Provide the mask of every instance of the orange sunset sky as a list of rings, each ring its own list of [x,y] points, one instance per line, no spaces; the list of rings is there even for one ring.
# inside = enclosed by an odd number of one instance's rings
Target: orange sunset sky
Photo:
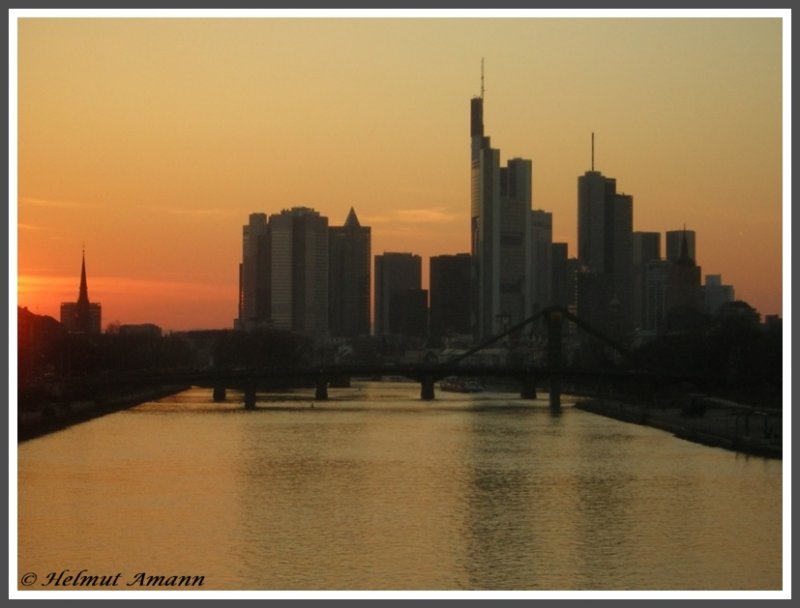
[[[697,232],[697,261],[705,274],[718,274],[762,314],[783,314],[783,25],[780,14],[673,18],[544,18],[532,12],[468,18],[456,12],[441,18],[324,17],[279,19],[268,13],[235,18],[72,17],[22,16],[16,22],[16,59],[17,143],[16,192],[11,184],[12,254],[17,253],[17,304],[58,319],[60,302],[77,300],[82,249],[85,245],[90,300],[102,304],[104,328],[110,323],[154,323],[167,330],[232,327],[236,313],[243,226],[252,212],[276,213],[294,206],[311,206],[340,226],[352,205],[363,225],[372,226],[372,254],[408,250],[422,256],[426,284],[428,256],[469,251],[469,100],[480,91],[481,58],[485,60],[485,127],[503,162],[517,156],[533,162],[533,207],[553,212],[554,241],[568,242],[571,257],[577,254],[577,178],[591,167],[591,133],[595,132],[595,168],[616,180],[618,190],[634,196],[634,230],[663,232],[684,227]]]

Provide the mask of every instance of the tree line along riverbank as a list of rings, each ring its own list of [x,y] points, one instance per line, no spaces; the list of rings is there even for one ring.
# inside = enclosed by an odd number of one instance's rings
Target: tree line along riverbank
[[[663,430],[683,439],[710,446],[723,448],[742,453],[776,459],[782,459],[782,410],[757,408],[706,396],[687,396],[679,401],[656,401],[640,404],[609,399],[580,399],[576,401],[575,408],[623,421],[644,425]]]
[[[187,390],[190,386],[178,385],[168,385],[134,389],[127,389],[96,399],[48,400],[35,405],[19,409],[17,423],[18,441],[22,442],[54,432],[79,423],[150,401],[155,400]]]

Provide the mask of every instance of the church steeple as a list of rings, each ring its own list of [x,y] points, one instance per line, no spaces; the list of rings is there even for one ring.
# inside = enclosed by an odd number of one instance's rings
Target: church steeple
[[[82,254],[79,294],[77,302],[62,302],[60,314],[61,322],[69,333],[96,334],[101,333],[101,306],[97,303],[90,303],[88,295],[88,288],[84,247]]]
[[[75,328],[78,332],[85,333],[92,333],[93,326],[92,319],[91,305],[89,301],[86,275],[85,260],[85,249],[82,253],[82,262],[80,286],[78,300],[75,309]]]
[[[78,302],[79,306],[85,303],[87,305],[89,304],[87,282],[86,278],[85,259],[85,248],[82,252],[82,262],[80,284]]]

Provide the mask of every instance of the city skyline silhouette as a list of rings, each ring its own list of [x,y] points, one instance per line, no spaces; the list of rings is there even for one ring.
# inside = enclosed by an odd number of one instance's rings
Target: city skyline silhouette
[[[59,303],[74,300],[80,245],[86,241],[93,301],[103,304],[103,322],[155,323],[167,330],[230,327],[236,313],[237,267],[241,259],[241,227],[249,214],[308,205],[342,226],[351,207],[372,231],[372,257],[385,252],[410,252],[423,256],[423,287],[428,287],[427,260],[432,256],[469,252],[468,99],[485,87],[488,132],[504,163],[519,156],[533,163],[533,207],[553,214],[553,241],[568,243],[570,258],[577,255],[577,178],[592,167],[617,179],[618,189],[633,196],[633,230],[662,233],[686,226],[698,235],[697,259],[705,274],[718,274],[763,315],[782,314],[781,19],[698,19],[318,20],[75,20],[26,18],[19,21],[18,305],[57,318]],[[451,55],[480,33],[487,41],[457,59]],[[416,46],[406,54],[388,47],[387,36]],[[485,83],[478,71],[485,58]]]

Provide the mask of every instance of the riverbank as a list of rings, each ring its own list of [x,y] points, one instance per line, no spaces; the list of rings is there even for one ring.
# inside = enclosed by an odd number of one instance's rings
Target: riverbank
[[[77,401],[56,401],[45,403],[36,408],[23,409],[18,412],[18,442],[25,441],[63,429],[70,426],[147,402],[175,394],[191,387],[183,385],[168,385],[132,391],[126,391],[100,401],[85,400]]]
[[[585,399],[576,401],[575,408],[623,421],[649,426],[669,432],[679,438],[714,447],[719,447],[742,453],[776,459],[782,459],[782,417],[780,411],[754,408],[727,401],[700,396],[691,398],[690,404],[664,401],[655,402],[644,405],[604,399]]]

